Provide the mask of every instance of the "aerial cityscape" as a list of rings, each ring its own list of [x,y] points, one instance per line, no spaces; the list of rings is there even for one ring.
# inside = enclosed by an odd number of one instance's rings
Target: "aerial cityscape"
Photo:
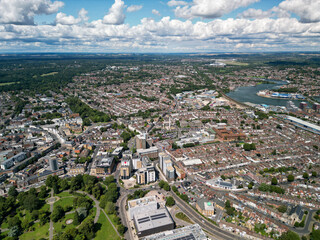
[[[269,239],[284,240],[320,240],[320,5],[320,0],[190,0],[186,1],[108,0],[104,1],[0,0],[0,239],[11,240],[103,240],[207,240]]]

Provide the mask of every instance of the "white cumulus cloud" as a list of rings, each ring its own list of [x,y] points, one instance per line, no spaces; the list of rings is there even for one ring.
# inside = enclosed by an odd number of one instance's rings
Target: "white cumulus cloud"
[[[258,0],[214,0],[216,1],[208,0],[193,0],[191,6],[183,6],[185,7],[178,6],[175,10],[175,14],[177,17],[184,18],[188,19],[197,17],[208,18],[217,18],[222,16],[232,11],[241,7],[245,7],[251,4],[260,1]]]
[[[320,0],[285,0],[279,4],[279,7],[284,10],[289,11],[296,14],[300,17],[300,21],[305,23],[316,22],[320,22]]]
[[[172,0],[171,0],[166,4],[171,7],[176,6],[188,5],[188,3],[184,1]]]
[[[56,1],[52,2],[51,0],[0,0],[0,23],[11,24],[34,25],[34,18],[36,15],[40,15],[44,14],[49,15],[57,12],[64,4],[64,3],[60,1]]]
[[[254,19],[258,19],[274,17],[282,18],[286,18],[290,17],[291,14],[284,10],[279,8],[280,7],[273,7],[273,8],[266,11],[264,11],[260,9],[255,9],[251,8],[239,14],[238,13],[238,17],[243,18]]]
[[[152,14],[156,15],[161,16],[160,12],[158,10],[154,9],[152,10]]]
[[[143,6],[141,5],[132,5],[127,8],[127,12],[133,12],[141,10]]]
[[[59,12],[56,16],[55,23],[57,24],[68,25],[72,25],[77,24],[81,22],[89,20],[88,19],[87,14],[88,12],[83,8],[79,11],[78,16],[78,18],[73,17],[75,16],[69,15],[64,14],[66,13]]]
[[[123,1],[121,0],[115,0],[114,4],[113,4],[109,10],[108,14],[104,16],[103,21],[104,24],[108,24],[117,25],[123,24],[126,16],[125,17],[124,11],[125,5]]]

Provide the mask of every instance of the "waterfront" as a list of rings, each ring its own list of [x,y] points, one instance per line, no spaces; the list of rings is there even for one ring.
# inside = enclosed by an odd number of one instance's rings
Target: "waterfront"
[[[267,90],[276,89],[283,85],[287,85],[287,82],[283,81],[275,81],[275,83],[273,84],[260,84],[255,86],[241,87],[237,88],[236,90],[228,93],[227,96],[228,96],[235,100],[243,103],[248,102],[256,104],[263,104],[277,106],[286,106],[287,101],[293,101],[297,107],[298,105],[299,107],[299,103],[306,100],[299,100],[281,99],[277,99],[261,97],[257,95],[257,91],[258,92],[262,90]]]

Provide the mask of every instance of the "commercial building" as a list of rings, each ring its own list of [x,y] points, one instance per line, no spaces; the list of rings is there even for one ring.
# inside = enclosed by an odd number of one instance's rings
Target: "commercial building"
[[[158,152],[159,152],[157,147],[151,147],[147,149],[137,149],[137,152],[140,157],[147,157],[154,158],[158,158]]]
[[[143,238],[143,240],[206,240],[208,239],[205,233],[198,224],[193,224],[195,225],[190,225],[185,227],[171,230],[151,235]]]
[[[174,228],[174,223],[169,213],[166,208],[162,208],[158,209],[149,211],[144,211],[133,215],[133,219],[134,223],[137,233],[138,237],[141,237],[156,233],[165,231],[170,230]]]

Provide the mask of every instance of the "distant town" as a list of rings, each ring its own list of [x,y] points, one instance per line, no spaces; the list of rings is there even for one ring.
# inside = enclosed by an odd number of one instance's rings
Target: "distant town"
[[[146,240],[167,239],[231,239],[320,239],[320,66],[309,61],[308,55],[297,54],[289,63],[290,56],[276,55],[260,56],[241,55],[237,56],[217,55],[116,56],[93,59],[77,56],[71,60],[48,58],[38,71],[34,70],[37,63],[28,58],[20,64],[18,59],[7,64],[0,63],[0,219],[1,239],[142,239]],[[296,59],[301,57],[309,64],[295,65]],[[275,65],[269,61],[274,58],[283,64]]]

